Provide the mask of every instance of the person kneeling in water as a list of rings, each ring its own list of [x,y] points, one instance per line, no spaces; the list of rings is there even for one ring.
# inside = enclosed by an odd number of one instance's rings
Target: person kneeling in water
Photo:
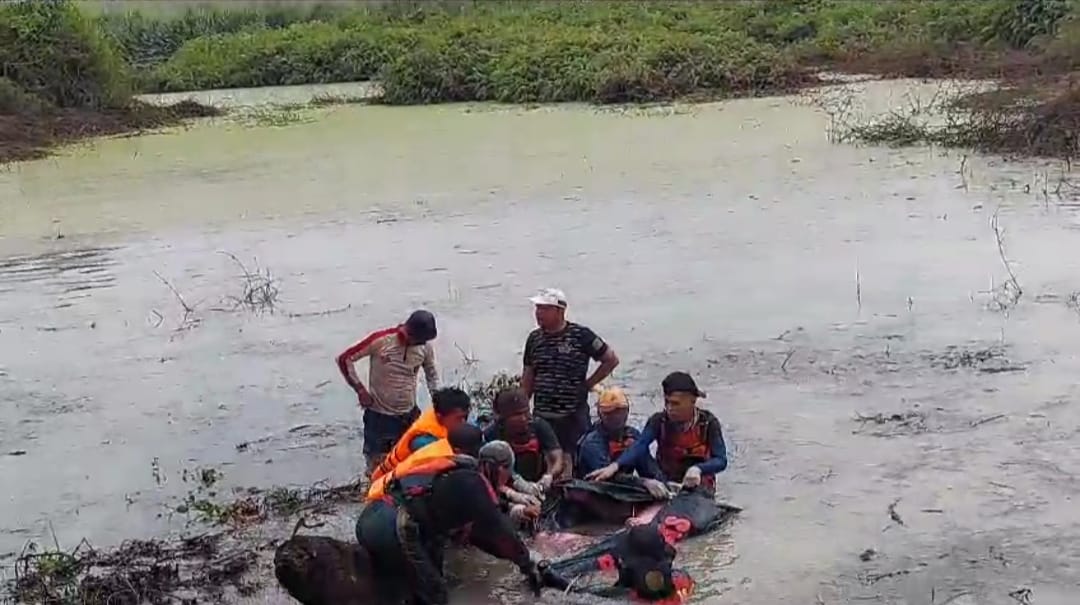
[[[632,447],[634,443],[641,439],[641,432],[628,424],[629,410],[629,400],[621,388],[612,387],[599,391],[596,407],[599,419],[578,443],[577,464],[574,470],[578,477],[582,478],[609,465]],[[636,472],[638,476],[644,480],[643,484],[655,498],[662,499],[670,495],[664,483],[658,480],[662,475],[656,461],[647,450],[645,454],[636,459],[633,466],[627,470],[631,473]]]
[[[445,544],[452,534],[463,531],[467,533],[469,543],[495,557],[513,562],[526,577],[534,593],[539,595],[544,585],[544,575],[506,516],[500,511],[498,499],[491,484],[505,483],[505,469],[463,454],[439,458],[395,473],[382,494],[369,494],[369,501],[357,521],[357,538],[370,554],[375,573],[385,585],[379,587],[426,605],[447,605],[449,597],[442,567]],[[479,445],[482,436],[479,428],[466,424],[455,428],[450,435],[451,443],[459,450],[473,449],[467,444]]]
[[[640,459],[648,454],[651,443],[657,442],[657,461],[667,481],[681,482],[684,488],[700,488],[711,494],[715,494],[715,475],[727,468],[726,449],[719,420],[709,411],[697,407],[697,400],[706,397],[690,375],[684,372],[673,372],[662,381],[665,409],[649,418],[640,438],[613,463],[588,475],[589,480],[608,480],[621,470],[633,468]]]
[[[550,488],[555,478],[563,473],[564,457],[554,430],[548,422],[531,414],[527,395],[520,389],[504,389],[497,394],[492,405],[497,421],[485,430],[485,441],[504,441],[510,444],[515,455],[515,472],[527,481],[535,483],[535,488],[531,490],[533,496],[542,497],[544,492]]]
[[[540,517],[542,501],[529,492],[529,483],[514,473],[515,456],[512,447],[504,441],[496,440],[487,443],[480,448],[478,457],[480,461],[505,470],[505,474],[501,474],[497,479],[504,479],[504,483],[494,484],[495,488],[500,497],[503,509],[517,526],[528,526]]]

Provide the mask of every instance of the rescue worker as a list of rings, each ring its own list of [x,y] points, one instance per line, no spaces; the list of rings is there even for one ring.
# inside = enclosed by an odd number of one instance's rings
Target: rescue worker
[[[412,423],[371,475],[372,480],[378,479],[394,469],[399,464],[419,449],[439,439],[445,439],[448,435],[448,431],[461,424],[467,422],[471,407],[469,395],[457,387],[446,387],[435,391],[432,395],[432,406],[426,410]]]
[[[595,471],[607,466],[616,460],[641,438],[641,432],[627,424],[629,413],[629,401],[623,390],[617,386],[599,390],[596,408],[599,419],[578,443],[577,465],[574,470],[577,477],[582,478]],[[650,453],[646,452],[644,456],[636,461],[630,472],[636,472],[638,476],[645,480],[643,484],[655,498],[664,498],[670,495],[663,481],[656,480],[662,476],[656,461]]]
[[[356,529],[357,539],[370,553],[375,572],[389,596],[425,605],[447,605],[448,591],[442,568],[444,547],[451,535],[461,531],[466,534],[468,542],[495,557],[513,562],[525,576],[535,594],[539,595],[545,582],[543,567],[533,560],[508,519],[501,511],[492,485],[505,484],[507,469],[468,456],[457,455],[433,459],[393,474],[382,494],[370,500],[360,515]],[[465,423],[454,430],[454,444],[475,443],[481,429]]]
[[[439,440],[422,447],[396,466],[394,470],[372,481],[365,499],[370,502],[382,498],[386,492],[386,486],[399,474],[406,474],[415,467],[426,464],[435,459],[450,458],[457,455],[477,456],[483,443],[483,434],[476,426],[461,422],[449,431],[448,438]]]
[[[563,471],[565,459],[554,431],[546,420],[531,416],[528,397],[521,389],[512,388],[500,391],[496,396],[492,406],[497,420],[485,431],[485,441],[501,440],[509,443],[515,456],[514,470],[527,481],[536,483],[545,492]]]
[[[409,427],[421,414],[416,404],[417,376],[419,369],[423,368],[429,393],[433,393],[438,387],[439,379],[432,342],[437,336],[436,322],[433,314],[425,310],[416,310],[403,323],[373,332],[341,353],[336,360],[337,367],[348,385],[356,394],[359,406],[363,409],[363,450],[366,460],[366,473],[368,477]],[[369,374],[366,386],[356,374],[355,363],[364,358],[369,358]]]
[[[727,468],[727,453],[719,421],[711,412],[697,407],[697,400],[706,396],[690,375],[684,372],[672,372],[662,381],[665,409],[649,418],[638,440],[614,462],[589,474],[587,478],[591,480],[608,480],[621,470],[633,469],[648,452],[653,442],[657,442],[657,461],[666,481],[681,482],[684,488],[701,488],[711,495],[715,493],[715,475]]]
[[[510,445],[504,441],[497,440],[486,443],[480,448],[478,456],[479,460],[509,471],[506,475],[507,483],[494,486],[503,504],[502,507],[516,526],[528,526],[540,517],[542,501],[530,493],[527,485],[523,487],[519,482],[524,481],[513,472],[515,461],[515,456]]]

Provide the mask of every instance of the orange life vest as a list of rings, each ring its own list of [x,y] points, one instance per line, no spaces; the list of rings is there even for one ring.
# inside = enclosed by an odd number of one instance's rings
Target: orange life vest
[[[383,498],[386,494],[386,487],[395,476],[408,475],[412,470],[433,460],[454,457],[454,452],[448,439],[440,439],[419,449],[403,461],[392,471],[372,481],[366,498],[369,502]]]
[[[634,444],[635,440],[632,436],[631,438],[629,431],[624,429],[619,439],[608,439],[609,460],[614,461],[616,460]]]
[[[409,445],[416,436],[429,435],[439,439],[447,439],[448,431],[438,420],[433,407],[426,410],[413,422],[372,474],[372,480],[378,479],[390,472],[398,465],[414,453]]]
[[[707,461],[711,456],[708,435],[708,427],[712,417],[708,412],[699,409],[693,425],[687,431],[672,431],[668,426],[667,417],[661,418],[657,452],[657,462],[669,481],[680,481],[690,467]],[[702,485],[711,484],[715,479],[711,476],[702,476]]]
[[[528,432],[524,439],[512,440],[508,438],[506,439],[515,455],[515,471],[527,481],[538,481],[546,471],[546,461],[544,457],[539,439],[530,421]]]

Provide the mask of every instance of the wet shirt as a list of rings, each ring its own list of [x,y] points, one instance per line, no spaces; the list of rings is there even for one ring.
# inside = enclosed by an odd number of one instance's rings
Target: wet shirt
[[[337,360],[339,367],[355,379],[356,375],[354,365],[359,359],[369,358],[369,376],[366,386],[373,399],[372,410],[389,415],[398,416],[408,414],[416,405],[418,369],[423,368],[429,392],[438,389],[438,378],[433,347],[430,342],[419,346],[408,346],[399,326],[374,332],[352,346],[339,356]]]
[[[710,459],[698,465],[703,476],[714,475],[725,470],[728,462],[725,444],[719,420],[710,411],[699,409],[700,421],[707,423],[706,433],[710,451]],[[633,468],[646,456],[650,456],[649,447],[660,438],[662,424],[668,422],[667,415],[663,412],[659,412],[652,415],[647,422],[641,433],[641,437],[625,452],[618,459],[619,466],[624,469]],[[666,477],[670,481],[681,481],[683,477]]]
[[[444,535],[462,528],[469,528],[469,540],[472,545],[497,558],[508,560],[521,567],[529,563],[530,555],[507,516],[500,510],[499,501],[489,482],[475,470],[462,469],[445,473],[433,483],[429,500],[436,532]]]
[[[599,361],[608,349],[608,345],[588,327],[568,321],[566,326],[562,331],[552,334],[537,328],[530,333],[526,342],[523,357],[524,366],[533,368],[535,375],[533,394],[534,414],[546,418],[561,418],[571,415],[576,409],[587,405],[588,392],[585,386],[590,360]]]
[[[546,467],[544,456],[561,448],[554,430],[549,423],[540,418],[532,418],[529,426],[530,434],[523,437],[513,437],[506,432],[505,424],[501,421],[497,421],[484,431],[484,442],[499,440],[505,441],[513,447],[520,446],[522,438],[536,437],[540,450],[536,458],[515,453],[515,472],[528,481],[537,481],[544,474]]]

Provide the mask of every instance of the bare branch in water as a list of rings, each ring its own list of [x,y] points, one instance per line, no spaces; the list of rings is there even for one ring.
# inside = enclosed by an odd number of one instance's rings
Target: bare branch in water
[[[176,331],[181,332],[193,328],[199,324],[200,319],[195,316],[196,308],[185,300],[176,287],[156,270],[152,272],[173,294],[180,304],[184,312]],[[154,313],[161,317],[160,313],[155,310]],[[155,327],[159,326],[163,318]]]
[[[277,300],[280,293],[276,280],[268,269],[262,270],[257,265],[251,270],[234,255],[226,251],[219,251],[219,253],[229,257],[240,269],[242,273],[242,291],[240,295],[227,297],[233,302],[235,308],[244,308],[254,313],[268,312],[272,314],[275,312]]]

